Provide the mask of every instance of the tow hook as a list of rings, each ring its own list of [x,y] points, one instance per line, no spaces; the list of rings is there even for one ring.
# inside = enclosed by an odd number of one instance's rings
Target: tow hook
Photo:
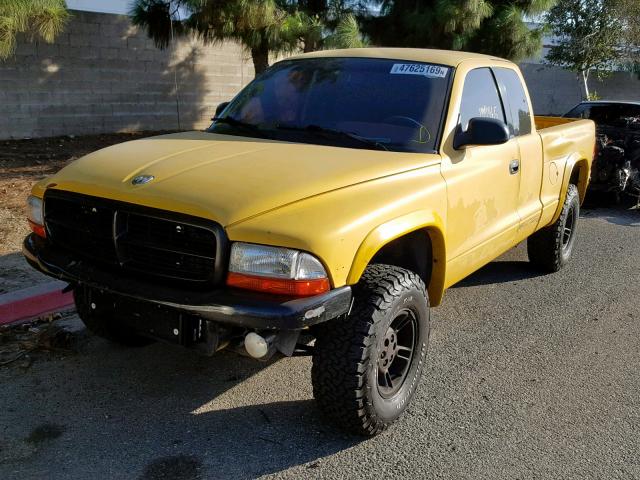
[[[234,348],[238,353],[243,354],[262,361],[268,361],[277,351],[288,357],[295,355],[297,356],[303,353],[298,347],[297,342],[300,336],[300,331],[296,330],[286,331],[288,330],[273,330],[260,332],[254,331],[247,333],[239,344]]]
[[[267,335],[264,337],[255,332],[249,332],[244,339],[244,348],[251,357],[258,359],[262,359],[267,356],[273,344],[276,335],[274,334]]]

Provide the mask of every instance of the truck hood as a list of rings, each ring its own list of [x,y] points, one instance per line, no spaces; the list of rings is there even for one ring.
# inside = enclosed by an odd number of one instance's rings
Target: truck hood
[[[188,132],[147,138],[115,145],[90,154],[72,163],[42,183],[39,188],[50,187],[209,218],[226,226],[294,202],[330,191],[433,164],[440,161],[439,155],[403,153],[315,145],[197,132]],[[134,185],[131,180],[140,175],[154,176],[148,184]]]

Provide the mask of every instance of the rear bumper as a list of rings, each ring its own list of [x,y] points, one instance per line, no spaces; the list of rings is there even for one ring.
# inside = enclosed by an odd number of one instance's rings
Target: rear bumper
[[[26,259],[33,267],[47,275],[75,284],[80,284],[112,294],[166,307],[199,316],[203,319],[231,326],[240,326],[246,328],[280,330],[298,330],[330,320],[348,312],[351,302],[352,295],[350,286],[341,287],[317,296],[302,298],[288,298],[259,293],[225,288],[205,291],[196,291],[178,288],[127,277],[103,270],[71,257],[68,253],[50,246],[46,241],[32,234],[25,238],[23,245],[23,253]]]

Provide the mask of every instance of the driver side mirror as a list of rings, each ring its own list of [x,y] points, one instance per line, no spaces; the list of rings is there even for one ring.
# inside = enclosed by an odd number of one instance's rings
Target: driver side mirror
[[[221,102],[216,108],[215,113],[213,118],[211,118],[212,121],[217,119],[224,110],[229,104],[231,102]]]
[[[509,130],[507,126],[503,121],[491,118],[479,117],[475,117],[469,120],[467,130],[463,132],[460,124],[456,129],[454,136],[453,145],[454,149],[458,150],[466,146],[477,145],[494,145],[506,143],[510,137]]]

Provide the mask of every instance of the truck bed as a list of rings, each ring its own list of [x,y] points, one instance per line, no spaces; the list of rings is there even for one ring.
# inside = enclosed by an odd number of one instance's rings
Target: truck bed
[[[584,200],[589,179],[589,173],[595,145],[595,125],[591,120],[544,116],[534,116],[537,132],[541,139],[543,154],[543,174],[540,199],[543,207],[543,211],[540,221],[541,227],[555,220],[558,212],[558,206],[562,204],[564,191],[558,196],[558,186],[567,184],[566,176],[571,175],[571,170],[567,168],[583,158],[586,162],[585,168],[580,169],[577,184],[581,200]]]
[[[561,117],[549,116],[534,116],[535,125],[537,130],[542,130],[544,129],[577,121],[581,120],[583,119],[577,119]]]

